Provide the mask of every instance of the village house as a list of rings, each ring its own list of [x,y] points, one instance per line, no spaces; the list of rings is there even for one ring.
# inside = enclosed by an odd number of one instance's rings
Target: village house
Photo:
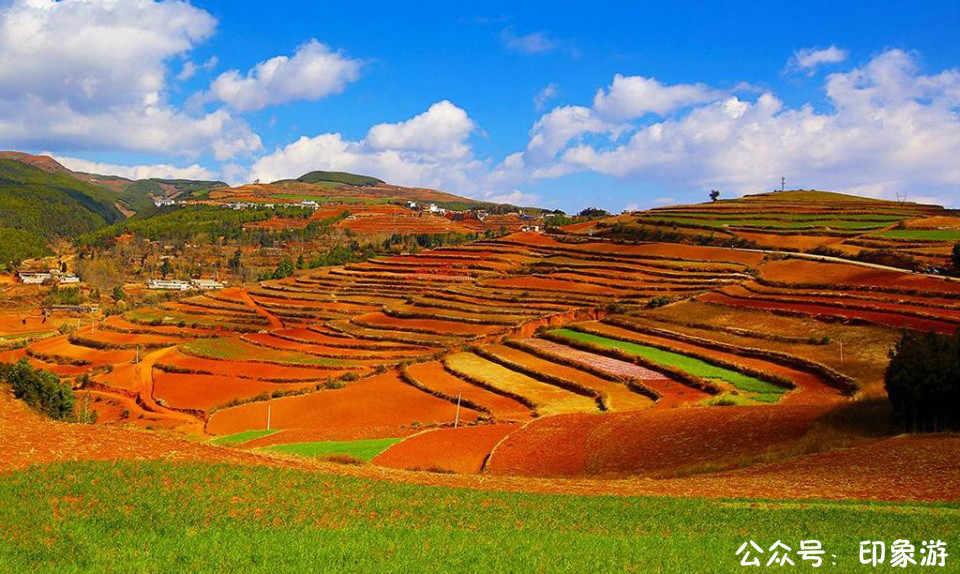
[[[185,281],[179,280],[151,279],[147,281],[147,289],[168,290],[178,290],[183,291],[191,289],[191,284]]]

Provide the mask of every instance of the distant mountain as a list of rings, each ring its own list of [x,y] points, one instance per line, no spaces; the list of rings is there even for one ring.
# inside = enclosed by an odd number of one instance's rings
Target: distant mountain
[[[369,176],[353,174],[345,172],[333,172],[316,170],[298,177],[297,181],[308,183],[318,183],[322,182],[339,183],[354,186],[374,186],[386,183],[379,179]]]
[[[121,185],[116,201],[127,210],[138,213],[142,213],[154,209],[154,198],[180,198],[184,199],[199,195],[212,189],[222,188],[228,186],[225,182],[214,181],[151,178],[133,181],[125,180],[125,185]]]
[[[154,198],[187,197],[228,185],[224,182],[169,179],[132,180],[117,176],[73,172],[50,157],[3,150],[0,154],[0,265],[16,264],[25,259],[51,254],[50,243],[58,239],[68,239],[123,220],[127,217],[154,211]]]
[[[114,205],[115,198],[109,190],[79,178],[55,162],[34,161],[26,162],[16,159],[0,159],[0,263],[16,263],[23,259],[48,254],[50,241],[60,238],[69,238],[121,220],[125,217]]]
[[[392,185],[374,177],[344,172],[336,172],[316,170],[303,175],[298,178],[280,180],[270,183],[256,183],[230,188],[219,189],[209,195],[209,199],[218,203],[246,202],[295,203],[301,200],[312,200],[322,204],[374,204],[415,202],[419,204],[434,204],[438,207],[451,210],[486,209],[497,212],[516,211],[519,207],[480,201],[433,189]],[[538,208],[524,208],[539,213]]]

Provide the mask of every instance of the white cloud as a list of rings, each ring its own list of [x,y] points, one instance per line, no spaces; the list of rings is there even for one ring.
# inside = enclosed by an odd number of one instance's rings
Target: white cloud
[[[530,142],[540,153],[525,152],[513,160],[512,184],[519,178],[553,177],[579,171],[591,171],[616,177],[653,182],[667,189],[714,188],[737,194],[771,189],[783,174],[796,185],[841,191],[870,189],[874,195],[892,196],[894,190],[912,190],[912,196],[951,198],[950,188],[960,184],[960,84],[960,70],[948,70],[935,75],[922,75],[913,56],[899,50],[888,50],[861,67],[828,76],[824,88],[832,109],[820,112],[809,105],[791,109],[769,91],[751,99],[735,95],[702,102],[679,116],[625,125],[595,123],[595,108],[568,106],[554,109],[535,124]],[[582,140],[584,133],[613,134],[615,130],[628,139]],[[542,127],[552,122],[561,124],[545,131],[556,136],[546,145]],[[515,166],[521,164],[524,175],[518,175]]]
[[[218,176],[209,169],[196,164],[184,167],[179,167],[167,164],[135,165],[131,166],[94,162],[78,158],[58,156],[52,156],[57,161],[72,171],[104,175],[114,175],[133,180],[155,178],[176,179],[214,180]]]
[[[563,46],[562,42],[545,32],[536,32],[518,35],[515,31],[514,27],[510,26],[501,31],[501,40],[504,46],[509,49],[515,51],[530,54],[542,54],[554,51]]]
[[[712,89],[702,84],[689,84],[665,85],[655,79],[638,76],[624,76],[617,74],[608,88],[598,90],[591,107],[571,105],[557,107],[542,116],[532,127],[525,159],[537,164],[553,156],[572,141],[578,141],[584,136],[591,134],[605,134],[614,140],[629,127],[628,121],[650,114],[663,115],[695,104],[713,101],[722,97],[725,92]],[[561,166],[545,167],[541,165],[537,170],[537,177],[555,177],[569,173],[569,169]]]
[[[638,76],[627,77],[617,74],[608,90],[599,90],[594,98],[593,109],[599,116],[612,121],[620,121],[640,117],[649,113],[662,115],[687,106],[717,99],[721,93],[702,84],[679,84],[667,86],[655,79]]]
[[[788,62],[786,70],[789,72],[801,72],[811,76],[813,75],[818,67],[824,64],[835,64],[845,61],[848,56],[848,52],[832,45],[827,48],[806,48],[795,51],[793,55]]]
[[[231,70],[221,74],[210,86],[210,97],[219,99],[238,111],[254,111],[273,105],[299,100],[316,100],[342,91],[348,83],[358,80],[362,61],[347,57],[314,39],[297,48],[293,56],[278,56],[259,63],[244,75],[238,70]]]
[[[222,159],[227,150],[259,149],[259,139],[243,121],[222,110],[197,115],[184,113],[166,102],[167,61],[185,54],[212,35],[217,22],[209,13],[180,1],[124,0],[17,0],[0,9],[0,143],[8,147],[62,149],[109,149],[197,155],[213,150]]]
[[[414,151],[461,157],[469,151],[463,142],[475,127],[474,123],[468,116],[466,112],[449,101],[444,100],[434,104],[425,112],[411,119],[397,123],[384,123],[373,126],[366,135],[366,142],[375,149]]]
[[[559,151],[571,140],[588,133],[610,132],[614,131],[615,126],[598,117],[592,109],[582,106],[561,106],[554,109],[542,116],[533,126],[530,133],[531,137],[527,147],[527,152],[535,159],[545,159],[554,155]]]
[[[487,192],[483,193],[481,199],[488,202],[495,203],[510,204],[520,207],[535,206],[539,205],[540,201],[539,195],[532,193],[525,193],[518,189],[511,190],[513,191],[503,193]]]
[[[304,137],[257,160],[252,167],[249,178],[266,182],[295,177],[316,169],[347,171],[372,175],[399,185],[431,187],[463,193],[480,193],[482,188],[477,180],[483,177],[482,163],[475,160],[465,141],[475,125],[464,111],[446,100],[432,105],[427,111],[411,119],[393,124],[380,124],[371,128],[364,139],[357,141],[346,140],[339,133],[328,133],[310,137]]]
[[[218,63],[218,59],[216,56],[212,56],[205,62],[199,65],[189,60],[185,61],[181,70],[175,78],[179,81],[185,81],[190,79],[199,71],[208,71],[213,69]]]
[[[537,93],[533,100],[535,109],[540,112],[545,108],[547,103],[558,95],[558,86],[554,83],[550,83]]]

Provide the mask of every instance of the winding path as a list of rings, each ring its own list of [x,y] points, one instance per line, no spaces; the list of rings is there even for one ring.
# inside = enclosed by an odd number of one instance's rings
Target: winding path
[[[240,294],[246,304],[251,307],[260,315],[267,319],[270,324],[270,329],[284,329],[284,324],[280,319],[255,302],[250,296],[247,288],[243,288],[240,292]]]

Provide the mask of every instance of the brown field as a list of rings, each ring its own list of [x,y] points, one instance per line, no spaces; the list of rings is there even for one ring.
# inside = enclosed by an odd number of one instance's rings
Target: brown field
[[[335,377],[346,371],[340,369],[314,368],[260,363],[249,361],[231,361],[211,359],[186,355],[179,353],[174,353],[164,358],[159,364],[171,366],[173,370],[225,376],[232,376],[248,378],[255,378],[270,381],[279,381],[316,380],[325,379],[329,376]]]
[[[410,470],[424,470],[465,474],[475,474],[480,472],[491,450],[508,435],[521,426],[516,424],[498,424],[436,429],[411,436],[392,446],[372,460],[375,465]]]
[[[420,425],[453,423],[456,413],[456,406],[447,401],[429,395],[402,382],[395,372],[388,372],[349,384],[343,389],[321,391],[305,395],[247,404],[221,410],[210,417],[206,430],[212,434],[223,435],[249,430],[265,428],[267,417],[267,404],[271,407],[272,428],[287,429],[308,429],[315,432],[325,440],[343,440],[400,436],[417,432]],[[475,421],[477,414],[470,409],[461,409],[460,417],[463,422]]]
[[[422,319],[408,319],[392,317],[381,313],[371,313],[357,317],[353,320],[361,325],[370,327],[420,333],[471,336],[488,334],[502,329],[502,327],[494,325],[482,325],[462,323],[453,321]]]
[[[407,377],[411,379],[415,384],[433,394],[444,397],[453,402],[459,398],[487,412],[497,420],[529,420],[531,411],[529,407],[510,397],[502,395],[472,384],[452,374],[444,368],[443,364],[439,362],[417,363],[406,368]]]
[[[164,405],[174,408],[208,411],[215,407],[221,406],[235,400],[241,401],[251,399],[264,393],[285,392],[314,388],[315,383],[273,383],[235,377],[170,373],[157,371],[153,374],[154,382],[154,397],[163,401]]]
[[[801,260],[786,259],[769,263],[763,266],[760,276],[764,280],[780,284],[789,284],[798,286],[811,285],[822,285],[840,288],[844,286],[870,288],[893,291],[915,291],[933,294],[960,294],[960,282],[894,271],[866,268],[857,265],[838,263],[829,263]]]
[[[856,309],[833,307],[811,304],[766,301],[762,300],[737,298],[718,292],[712,292],[700,296],[699,299],[704,302],[743,307],[751,309],[778,311],[808,315],[816,317],[820,316],[862,320],[895,328],[905,328],[946,333],[953,333],[957,327],[955,323],[943,321],[906,316],[895,313],[887,313]]]
[[[797,440],[807,432],[824,408],[817,406],[712,407],[643,411],[598,415],[576,414],[548,417],[534,422],[511,434],[492,453],[485,470],[492,474],[538,477],[585,477],[661,476],[679,472],[686,467],[696,467],[761,453],[768,449]]]

